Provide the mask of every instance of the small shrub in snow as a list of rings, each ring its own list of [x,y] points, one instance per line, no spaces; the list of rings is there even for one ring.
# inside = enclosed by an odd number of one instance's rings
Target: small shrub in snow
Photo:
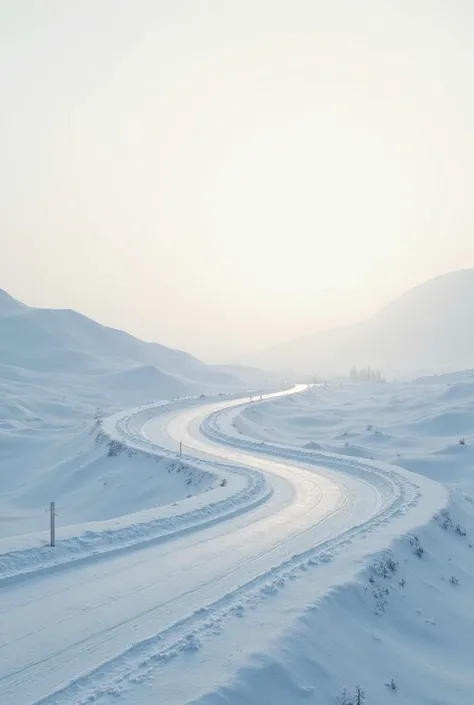
[[[367,424],[367,428],[366,430],[370,432],[371,431],[373,431],[373,425],[369,424],[368,426]]]
[[[449,581],[452,584],[456,586],[459,585],[459,579],[457,577],[453,576],[452,575]]]
[[[372,594],[376,601],[375,614],[379,615],[384,612],[388,604],[385,596],[389,594],[388,589],[383,589],[378,586],[372,589]]]
[[[372,565],[372,571],[386,579],[392,574],[395,574],[398,568],[398,562],[391,555]]]
[[[372,572],[384,578],[388,578],[388,570],[384,562],[380,561],[381,562],[374,563],[372,566]]]
[[[403,587],[406,585],[406,581],[405,577],[402,577],[400,581],[399,580],[399,584],[402,588]]]
[[[398,562],[392,557],[394,556],[389,556],[386,561],[386,564],[389,571],[394,574],[397,572],[398,564]]]
[[[458,536],[466,536],[467,533],[465,528],[459,523],[455,525],[454,524],[447,509],[442,509],[439,513],[435,514],[434,519],[439,522],[440,526],[445,530],[452,528]]]
[[[419,558],[421,559],[424,553],[424,549],[422,545],[420,543],[414,550],[414,554]]]
[[[409,539],[410,546],[412,547],[414,555],[421,559],[424,553],[425,552],[423,547],[420,542],[419,537],[416,535],[412,535]]]
[[[434,516],[435,520],[439,521],[441,527],[445,530],[452,527],[453,525],[449,512],[445,507],[439,513]]]
[[[387,684],[386,684],[388,688],[394,691],[397,690],[397,686],[395,681],[393,677],[392,677]]]
[[[341,705],[352,705],[352,702],[347,687],[343,687],[340,691],[338,698],[341,703]]]
[[[126,450],[125,444],[117,440],[111,439],[108,444],[108,457],[113,457],[118,455]]]
[[[226,486],[228,481],[227,480],[226,478],[223,478],[220,483],[221,488]]]
[[[461,445],[465,445],[466,443],[465,438],[461,438],[459,441],[460,446]]]
[[[362,687],[358,684],[355,688],[353,695],[350,693],[347,687],[341,688],[338,698],[342,705],[363,705],[365,700],[366,694]]]

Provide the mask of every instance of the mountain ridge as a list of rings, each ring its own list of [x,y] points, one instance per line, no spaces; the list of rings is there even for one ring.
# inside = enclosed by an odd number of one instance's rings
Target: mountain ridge
[[[369,318],[356,324],[344,326],[297,338],[275,346],[250,357],[246,362],[268,370],[291,369],[301,373],[326,375],[347,373],[352,365],[377,367],[393,375],[416,373],[445,372],[474,366],[474,298],[474,267],[438,276],[412,288],[382,308]]]
[[[103,325],[80,313],[70,309],[52,309],[27,306],[0,289],[0,364],[5,367],[29,370],[37,373],[103,375],[115,374],[118,380],[132,378],[141,370],[139,387],[143,387],[146,379],[150,378],[150,394],[157,391],[159,379],[169,395],[173,390],[173,378],[176,395],[189,394],[196,390],[237,389],[243,386],[241,380],[229,372],[205,363],[188,353],[153,342],[145,342],[122,330]],[[111,380],[108,375],[104,380]]]

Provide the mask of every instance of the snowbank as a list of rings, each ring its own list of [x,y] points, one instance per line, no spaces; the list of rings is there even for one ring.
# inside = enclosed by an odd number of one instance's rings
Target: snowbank
[[[81,466],[77,466],[77,456],[73,457],[72,472],[62,490],[69,501],[75,496],[73,484],[81,495],[87,494],[89,509],[92,501],[99,520],[68,524],[59,520],[55,548],[49,548],[49,532],[45,531],[0,538],[0,582],[15,579],[74,562],[95,559],[103,554],[126,550],[172,537],[200,526],[207,526],[240,513],[265,501],[272,492],[261,474],[247,468],[223,465],[217,462],[181,457],[166,448],[159,448],[146,439],[141,432],[144,424],[151,418],[172,413],[202,402],[201,398],[191,397],[181,400],[158,402],[119,412],[95,424],[91,442],[94,452],[87,454]],[[149,508],[136,512],[119,512],[137,502],[138,496]],[[39,489],[45,493],[45,477],[39,480]],[[62,503],[58,501],[57,508],[61,509]],[[108,511],[110,519],[104,518]]]

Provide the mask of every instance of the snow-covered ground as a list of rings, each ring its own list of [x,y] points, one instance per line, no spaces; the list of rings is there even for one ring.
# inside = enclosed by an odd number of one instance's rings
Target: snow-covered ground
[[[247,377],[254,386],[269,376],[244,367],[231,368],[210,366],[183,352],[136,339],[124,332],[105,327],[74,311],[41,309],[26,306],[0,289],[0,538],[40,531],[48,526],[47,508],[52,499],[58,503],[58,525],[64,527],[80,523],[101,521],[166,505],[209,488],[210,476],[138,452],[131,458],[124,452],[117,453],[100,434],[99,420],[119,409],[147,401],[221,392],[227,394],[247,387]]]
[[[468,702],[472,691],[474,562],[473,397],[474,382],[471,373],[390,385],[304,386],[266,398],[190,397],[168,402],[155,402],[118,412],[103,392],[65,373],[47,377],[41,386],[38,374],[10,367],[4,377],[0,437],[0,702],[4,705],[43,705],[122,702],[128,705],[238,704],[353,703],[357,683],[366,690],[365,705],[399,702],[447,705]],[[48,500],[57,500],[57,546],[48,548]],[[95,412],[101,398],[109,411]]]
[[[214,487],[215,476],[192,462],[120,445],[103,432],[101,420],[117,410],[147,400],[169,399],[191,394],[231,393],[246,386],[246,374],[255,384],[267,378],[262,372],[241,367],[236,368],[244,381],[225,368],[206,365],[186,353],[136,339],[124,332],[105,327],[73,311],[40,309],[26,306],[0,290],[0,554],[27,547],[40,548],[47,542],[49,522],[47,510],[51,501],[56,501],[58,536],[80,539],[67,548],[63,543],[55,553],[57,561],[63,549],[65,559],[72,549],[79,555],[106,545],[104,530],[133,527],[139,535],[144,523],[162,519],[174,504],[200,495]],[[11,557],[0,560],[0,570],[12,572],[20,568]],[[24,554],[20,565],[31,564]],[[39,553],[35,561],[38,565],[43,562]],[[128,539],[121,533],[121,542]]]
[[[460,488],[472,489],[471,470],[474,466],[474,371],[422,379],[412,382],[388,384],[314,386],[303,395],[287,397],[260,405],[251,405],[242,410],[230,410],[222,413],[219,419],[219,426],[227,435],[296,446],[392,463]]]
[[[399,465],[443,483],[449,491],[448,505],[423,526],[394,540],[389,548],[361,562],[356,575],[345,574],[341,584],[321,594],[320,573],[310,570],[315,596],[295,618],[292,626],[262,651],[257,648],[229,682],[195,701],[202,704],[233,703],[357,703],[357,684],[365,691],[364,703],[404,703],[430,705],[455,705],[471,701],[474,684],[474,597],[474,393],[474,377],[472,371],[442,377],[389,385],[354,385],[314,387],[306,393],[220,413],[211,420],[211,428],[231,437],[234,444],[247,447],[249,442],[292,445],[319,453],[341,453],[353,458],[367,458]]]
[[[399,632],[399,640],[426,639],[416,632],[417,621],[430,625],[446,607],[433,601],[431,616],[417,613],[413,603],[418,593],[424,606],[423,584],[441,570],[439,594],[469,595],[469,572],[458,570],[464,550],[469,556],[468,519],[469,500],[463,499],[435,524],[431,519],[448,501],[446,488],[430,479],[378,461],[304,447],[280,446],[243,437],[232,424],[251,409],[298,408],[312,415],[318,390],[299,391],[259,402],[187,400],[168,405],[153,404],[116,414],[96,426],[97,442],[112,451],[111,462],[123,458],[162,463],[179,463],[200,473],[205,490],[136,514],[87,525],[61,527],[56,550],[28,547],[29,537],[4,539],[22,544],[3,558],[2,623],[6,639],[0,650],[1,664],[0,687],[1,703],[111,703],[118,697],[125,703],[243,703],[334,702],[340,686],[361,683],[379,703],[405,692],[419,702],[425,666],[417,666],[422,676],[399,674],[415,661],[406,654],[399,662],[391,651],[399,652],[393,634],[385,651],[383,619]],[[397,600],[408,608],[403,627],[387,615]],[[371,644],[354,659],[349,615],[359,643],[366,640]],[[431,545],[448,544],[433,560]],[[184,444],[183,458],[175,458],[179,440]],[[445,692],[452,691],[453,678],[445,679]],[[467,672],[464,677],[466,691],[472,684]],[[393,677],[397,691],[384,685]],[[444,698],[425,702],[458,702]],[[226,429],[235,433],[223,442]],[[442,691],[436,683],[430,694]]]

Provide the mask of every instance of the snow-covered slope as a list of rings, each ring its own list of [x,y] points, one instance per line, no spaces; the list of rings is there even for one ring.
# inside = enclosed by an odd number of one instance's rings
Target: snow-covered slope
[[[474,378],[472,372],[467,372],[418,380],[408,383],[395,383],[387,385],[344,385],[314,386],[304,394],[248,407],[240,413],[229,413],[220,420],[227,433],[278,443],[284,443],[392,463],[460,486],[471,483],[471,472],[474,478]]]
[[[0,539],[47,529],[49,519],[45,513],[51,500],[55,500],[58,507],[58,527],[107,520],[165,505],[207,490],[215,478],[186,463],[177,463],[171,459],[128,450],[118,445],[113,445],[101,432],[100,425],[86,422],[72,423],[67,427],[57,422],[35,423],[31,418],[29,428],[20,433],[0,429],[1,448]],[[17,451],[20,440],[23,444],[22,452]]]
[[[106,445],[95,442],[95,419],[119,408],[149,401],[205,393],[236,390],[246,385],[229,373],[205,364],[183,352],[138,340],[124,332],[105,327],[73,311],[36,309],[26,306],[0,290],[0,538],[46,528],[48,519],[45,510],[52,499],[61,507],[58,523],[63,526],[75,523],[109,518],[160,506],[206,489],[211,481],[193,474],[190,486],[186,473],[168,473],[169,465],[146,456],[128,457],[110,457]]]
[[[28,307],[12,299],[6,292],[0,291],[0,362],[27,369],[57,373],[98,372],[113,365],[122,368],[133,366],[152,366],[169,375],[175,374],[186,380],[188,384],[238,386],[240,381],[230,374],[203,363],[187,353],[153,343],[144,342],[122,331],[104,326],[72,310],[41,309]]]
[[[270,643],[259,643],[258,633],[252,633],[253,646],[248,648],[244,640],[245,631],[226,648],[247,654],[241,667],[225,681],[214,680],[192,703],[210,705],[223,702],[256,705],[263,701],[276,705],[312,703],[356,704],[359,684],[365,705],[387,705],[398,701],[412,705],[457,705],[470,701],[473,688],[474,631],[474,382],[471,370],[466,372],[390,385],[347,385],[311,388],[308,392],[222,413],[214,420],[221,432],[244,444],[251,440],[274,444],[293,445],[319,452],[333,452],[391,462],[447,484],[450,494],[448,507],[435,515],[426,525],[394,541],[389,549],[376,554],[353,573],[347,560],[340,586],[327,591],[320,566],[308,567],[307,580],[314,585],[314,597],[301,612],[295,608],[299,592],[293,585],[288,590],[287,609],[294,609],[294,624]],[[273,623],[269,614],[259,620],[260,631]]]
[[[466,269],[435,278],[409,291],[395,301],[381,309],[374,317],[356,325],[334,329],[288,342],[251,357],[248,361],[265,369],[293,369],[304,373],[321,375],[346,374],[352,366],[380,368],[390,375],[397,375],[411,372],[456,370],[474,366],[474,269]]]
[[[196,698],[181,701],[198,705],[260,705],[265,702],[274,705],[357,705],[357,685],[363,695],[361,705],[460,705],[471,702],[474,685],[473,657],[474,529],[474,496],[454,492],[448,514],[439,516],[414,534],[395,541],[389,550],[377,554],[354,575],[348,562],[338,568],[345,577],[338,588],[327,589],[321,565],[308,566],[305,574],[306,586],[312,585],[313,593],[303,610],[298,609],[301,593],[296,582],[286,586],[278,598],[278,609],[294,615],[293,625],[269,642],[263,636],[270,631],[278,634],[278,624],[282,619],[271,602],[259,620],[258,629],[252,629],[252,616],[243,612],[238,630],[211,650],[207,644],[202,645],[200,654],[186,661],[187,677],[196,679]],[[214,677],[212,667],[205,668],[204,651],[208,658],[217,657],[217,651],[231,660],[238,654],[239,668],[234,671],[229,667],[227,678]],[[175,666],[174,674],[185,665],[181,659]],[[139,705],[149,705],[151,700],[143,699]],[[280,600],[286,590],[288,595],[283,604]],[[103,699],[101,703],[111,704],[113,699]]]

